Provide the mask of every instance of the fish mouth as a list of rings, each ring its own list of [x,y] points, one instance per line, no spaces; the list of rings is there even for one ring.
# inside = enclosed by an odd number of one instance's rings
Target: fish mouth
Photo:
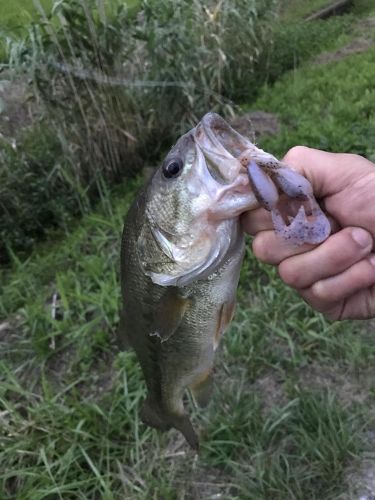
[[[194,140],[201,150],[206,161],[207,168],[214,180],[221,184],[228,184],[233,183],[240,174],[246,174],[245,168],[238,158],[244,151],[251,147],[251,143],[244,137],[232,128],[222,117],[215,113],[211,112],[205,115],[196,127],[194,131]]]

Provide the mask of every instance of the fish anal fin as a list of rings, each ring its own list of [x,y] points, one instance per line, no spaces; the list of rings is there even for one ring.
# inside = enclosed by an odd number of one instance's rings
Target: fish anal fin
[[[234,301],[229,301],[223,303],[219,311],[217,325],[215,332],[214,339],[214,350],[216,350],[219,344],[221,338],[227,328],[229,324],[233,318],[235,310],[236,302]]]
[[[195,401],[198,406],[202,408],[206,407],[209,403],[212,395],[213,389],[213,378],[211,370],[209,370],[206,372],[195,381],[191,384],[189,388]]]
[[[176,287],[169,287],[161,298],[155,311],[154,322],[155,331],[150,333],[157,336],[161,339],[161,342],[168,340],[177,330],[184,316],[186,311],[190,304],[190,299],[181,295]]]

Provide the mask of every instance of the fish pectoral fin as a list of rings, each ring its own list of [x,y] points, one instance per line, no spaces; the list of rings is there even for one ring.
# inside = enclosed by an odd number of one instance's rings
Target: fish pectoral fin
[[[158,336],[161,340],[163,342],[169,339],[177,330],[184,316],[186,311],[190,304],[190,299],[181,295],[176,287],[168,287],[165,293],[161,298],[155,310],[154,323],[155,330],[150,334]]]
[[[206,373],[200,378],[192,384],[189,388],[196,403],[199,407],[204,408],[208,405],[211,399],[212,394],[213,390],[213,379],[212,372],[210,371]]]
[[[221,338],[227,328],[232,320],[234,315],[236,305],[235,300],[227,302],[224,302],[221,307],[218,314],[218,319],[214,337],[213,346],[214,344],[214,350],[216,350],[219,344]]]

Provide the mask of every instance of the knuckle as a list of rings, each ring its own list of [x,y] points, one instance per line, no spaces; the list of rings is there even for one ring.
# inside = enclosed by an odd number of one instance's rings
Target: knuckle
[[[266,239],[263,234],[260,234],[256,235],[252,243],[252,247],[253,253],[255,257],[262,261],[266,261],[267,255],[267,248]]]
[[[268,231],[263,231],[255,236],[252,246],[253,252],[256,258],[263,262],[270,264],[274,264],[275,254],[274,249],[274,245],[270,241],[270,237],[272,238],[274,232]]]
[[[330,295],[329,291],[325,285],[323,280],[314,283],[311,287],[311,295],[314,300],[314,302],[317,301],[325,303],[326,302],[330,301]]]
[[[297,164],[301,162],[301,161],[309,150],[309,148],[305,146],[294,146],[287,152],[283,160],[287,163],[293,164]]]
[[[338,155],[342,158],[338,158],[349,163],[351,163],[361,161],[366,161],[365,158],[357,154],[351,153],[342,153]]]
[[[353,240],[349,231],[345,229],[338,234],[333,243],[326,252],[326,256],[327,264],[329,263],[331,268],[335,268],[339,267],[341,269],[347,265],[345,264],[351,264],[354,256],[353,254],[358,252],[357,246]]]
[[[355,161],[361,160],[364,158],[359,155],[352,153],[347,153],[345,154],[347,159],[352,162]]]
[[[352,153],[337,153],[336,155],[336,159],[337,163],[342,165],[349,166],[354,164],[360,166],[373,169],[373,163],[371,162],[366,158],[360,155]]]
[[[288,262],[288,260],[285,260],[279,264],[278,269],[279,275],[282,280],[286,284],[291,287],[295,288],[299,288],[300,280],[298,271],[295,266]]]

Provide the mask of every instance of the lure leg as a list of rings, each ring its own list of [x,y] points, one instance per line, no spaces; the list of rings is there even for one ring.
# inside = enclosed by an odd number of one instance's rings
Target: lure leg
[[[254,160],[250,159],[247,168],[251,186],[260,205],[270,211],[275,231],[292,244],[301,245],[305,243],[318,244],[325,240],[330,234],[330,223],[314,198],[311,184],[305,177],[284,166],[272,170],[269,176]]]
[[[275,208],[279,198],[279,194],[277,188],[274,183],[271,179],[258,165],[255,161],[251,160],[247,167],[249,177],[252,188],[257,199],[260,204],[269,211]]]

